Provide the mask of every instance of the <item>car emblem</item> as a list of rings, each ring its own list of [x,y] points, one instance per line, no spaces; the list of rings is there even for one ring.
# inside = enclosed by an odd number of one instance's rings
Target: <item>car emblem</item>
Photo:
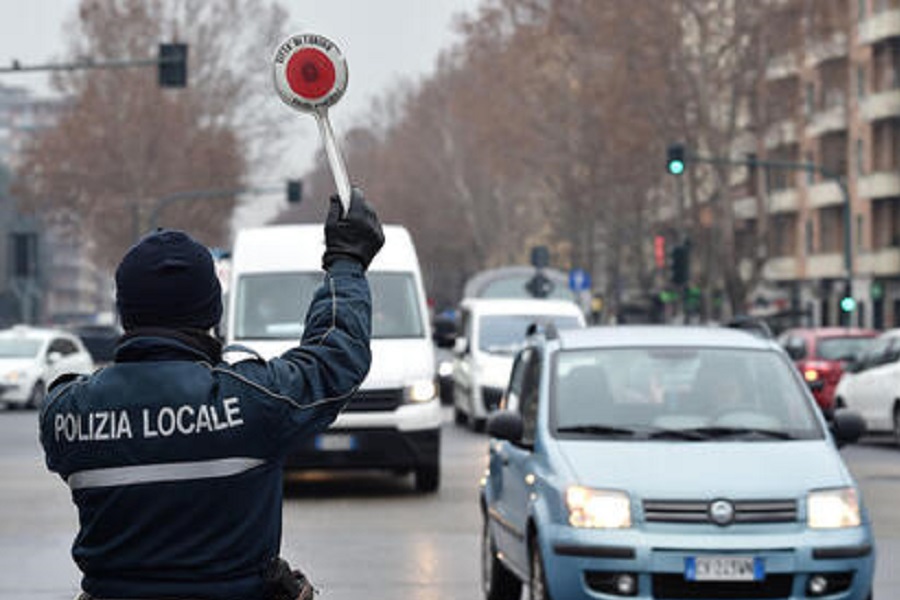
[[[733,504],[726,500],[716,500],[710,504],[708,512],[711,519],[714,523],[720,526],[725,526],[729,525],[734,521],[735,513],[735,509]]]

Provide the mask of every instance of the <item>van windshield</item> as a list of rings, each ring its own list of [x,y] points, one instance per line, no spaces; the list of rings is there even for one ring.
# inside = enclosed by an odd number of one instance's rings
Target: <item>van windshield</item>
[[[235,295],[234,339],[298,339],[302,336],[306,311],[314,293],[322,281],[323,273],[296,272],[243,275],[239,278]],[[369,281],[373,300],[373,338],[417,338],[425,335],[414,277],[408,273],[368,272],[367,277]]]
[[[496,354],[514,355],[524,344],[528,327],[536,322],[545,323],[552,323],[559,329],[578,328],[582,324],[576,316],[547,315],[484,315],[479,322],[478,346],[481,351]]]

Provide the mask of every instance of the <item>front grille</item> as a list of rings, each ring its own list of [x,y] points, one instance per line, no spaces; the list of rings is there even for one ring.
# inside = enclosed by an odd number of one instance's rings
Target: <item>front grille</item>
[[[790,597],[793,584],[793,576],[784,574],[768,575],[764,581],[756,582],[698,582],[686,580],[682,574],[657,574],[652,576],[653,597],[658,600],[705,599],[785,599]]]
[[[647,500],[643,502],[644,517],[646,522],[675,523],[713,523],[709,513],[710,504],[714,501]],[[781,523],[793,522],[797,521],[797,506],[795,500],[746,500],[733,502],[734,510],[734,524]]]
[[[385,390],[361,390],[356,392],[352,397],[344,410],[346,412],[359,412],[390,411],[395,409],[403,403],[404,393],[402,389],[389,389]]]
[[[500,388],[482,387],[481,392],[482,402],[486,411],[487,412],[491,412],[497,409],[500,404],[504,390]]]

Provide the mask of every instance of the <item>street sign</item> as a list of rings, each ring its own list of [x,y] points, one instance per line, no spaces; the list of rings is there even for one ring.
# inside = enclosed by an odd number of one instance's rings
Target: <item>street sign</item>
[[[578,268],[574,268],[569,273],[569,288],[574,291],[577,292],[583,291],[591,289],[591,277],[585,270]]]
[[[343,205],[345,215],[349,207],[351,188],[345,165],[332,129],[327,110],[341,98],[347,86],[348,74],[346,62],[337,45],[323,36],[314,34],[298,34],[288,38],[278,46],[273,61],[273,75],[275,88],[280,98],[288,105],[295,109],[315,116],[338,193]]]

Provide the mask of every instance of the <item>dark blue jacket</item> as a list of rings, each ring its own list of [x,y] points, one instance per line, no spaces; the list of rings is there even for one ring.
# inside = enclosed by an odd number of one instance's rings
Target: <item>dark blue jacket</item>
[[[48,468],[68,482],[81,524],[73,546],[73,557],[83,573],[82,589],[98,598],[182,598],[262,600],[261,572],[267,560],[279,554],[282,519],[282,463],[295,442],[329,426],[365,377],[370,365],[371,300],[368,284],[359,265],[348,260],[335,263],[311,303],[301,344],[268,362],[255,358],[231,364],[210,361],[210,353],[178,335],[153,334],[127,336],[117,350],[116,362],[88,377],[73,378],[52,388],[40,417],[40,433]]]

